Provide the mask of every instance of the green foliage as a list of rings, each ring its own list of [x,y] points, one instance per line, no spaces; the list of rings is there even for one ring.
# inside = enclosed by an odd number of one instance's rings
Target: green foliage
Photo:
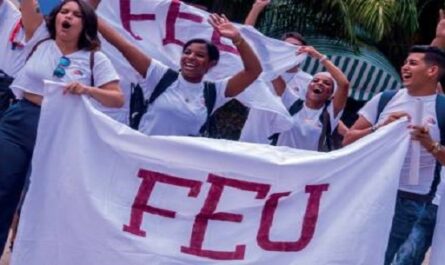
[[[352,45],[357,44],[360,40],[367,39],[377,42],[392,35],[395,28],[399,28],[408,36],[412,36],[419,26],[418,23],[417,0],[318,0],[314,1],[304,0],[276,0],[267,9],[259,25],[260,29],[268,35],[276,35],[288,30],[298,31],[304,34],[308,34],[317,33],[348,41]]]

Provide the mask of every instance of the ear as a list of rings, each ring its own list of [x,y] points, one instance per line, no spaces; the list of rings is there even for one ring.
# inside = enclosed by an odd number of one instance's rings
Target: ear
[[[439,66],[435,65],[433,65],[429,67],[428,71],[428,75],[432,77],[434,76],[438,77],[439,73]]]
[[[214,61],[210,61],[209,64],[209,69],[217,65],[217,61],[213,60]]]

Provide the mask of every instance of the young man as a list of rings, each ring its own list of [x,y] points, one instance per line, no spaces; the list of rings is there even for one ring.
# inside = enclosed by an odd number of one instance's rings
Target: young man
[[[430,245],[435,224],[437,207],[432,202],[440,177],[435,174],[436,162],[445,165],[445,147],[442,146],[441,141],[438,117],[436,110],[445,108],[443,95],[437,95],[437,83],[445,74],[445,54],[441,49],[431,46],[413,46],[410,51],[405,63],[400,70],[405,89],[400,90],[393,94],[379,114],[378,108],[381,98],[388,98],[384,93],[380,93],[368,102],[359,112],[359,118],[345,136],[344,144],[348,144],[402,117],[411,117],[415,115],[415,100],[423,101],[422,126],[410,126],[412,139],[419,142],[421,146],[419,182],[416,186],[408,183],[410,152],[408,151],[400,177],[400,181],[392,227],[385,257],[385,265],[393,264],[421,264]],[[402,245],[411,245],[409,253],[399,253]],[[403,258],[404,262],[398,263]]]

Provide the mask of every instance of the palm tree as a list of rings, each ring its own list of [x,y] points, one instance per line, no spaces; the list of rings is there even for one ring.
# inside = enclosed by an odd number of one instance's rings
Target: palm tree
[[[273,0],[269,6],[259,19],[258,29],[266,35],[276,37],[287,31],[297,31],[305,35],[321,34],[347,43],[355,48],[364,43],[379,47],[382,52],[389,57],[396,67],[401,63],[408,47],[417,41],[425,39],[424,32],[431,32],[423,29],[419,21],[430,25],[435,22],[437,15],[435,10],[431,15],[433,5],[436,11],[439,6],[443,5],[443,1],[437,0]],[[212,12],[224,13],[235,21],[242,22],[249,10],[254,0],[185,0],[206,6]]]

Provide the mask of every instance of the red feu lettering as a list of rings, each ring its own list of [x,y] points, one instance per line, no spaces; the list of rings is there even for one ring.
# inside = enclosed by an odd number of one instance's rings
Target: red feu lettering
[[[225,186],[257,193],[255,199],[264,199],[267,195],[270,189],[270,185],[226,178],[210,174],[208,177],[208,181],[211,185],[208,195],[199,214],[196,216],[191,237],[190,246],[181,246],[181,252],[202,257],[218,260],[240,260],[244,259],[245,251],[245,245],[238,245],[235,247],[235,251],[224,251],[206,250],[202,248],[205,235],[209,221],[212,220],[241,223],[243,219],[242,214],[237,214],[225,212],[215,212],[222,195]]]
[[[131,11],[131,0],[120,0],[120,13],[122,24],[125,30],[127,30],[135,39],[139,40],[143,39],[138,35],[132,32],[131,25],[130,21],[156,20],[154,19],[156,18],[155,14],[132,14]]]
[[[309,243],[314,235],[318,217],[321,198],[323,192],[328,190],[329,184],[323,184],[319,185],[307,185],[305,191],[310,194],[303,221],[302,230],[300,237],[297,241],[293,242],[273,241],[270,240],[269,236],[275,212],[277,208],[279,199],[290,195],[290,192],[272,194],[266,202],[262,212],[260,227],[257,236],[258,245],[265,250],[272,251],[298,252],[305,248]]]
[[[184,19],[199,23],[203,22],[203,17],[190,13],[180,12],[180,7],[181,3],[177,0],[172,0],[168,10],[166,22],[166,35],[163,41],[163,46],[171,43],[183,46],[185,42],[179,41],[181,40],[176,39],[175,32],[175,25],[178,18]]]
[[[148,201],[157,182],[168,184],[180,187],[189,188],[190,190],[188,194],[189,197],[197,197],[201,189],[202,182],[198,181],[179,178],[156,172],[141,169],[138,174],[138,177],[142,178],[142,182],[132,206],[131,216],[129,225],[123,225],[123,231],[139,236],[144,237],[146,236],[146,232],[141,229],[144,212],[169,218],[175,218],[176,212],[155,207],[148,205]]]

